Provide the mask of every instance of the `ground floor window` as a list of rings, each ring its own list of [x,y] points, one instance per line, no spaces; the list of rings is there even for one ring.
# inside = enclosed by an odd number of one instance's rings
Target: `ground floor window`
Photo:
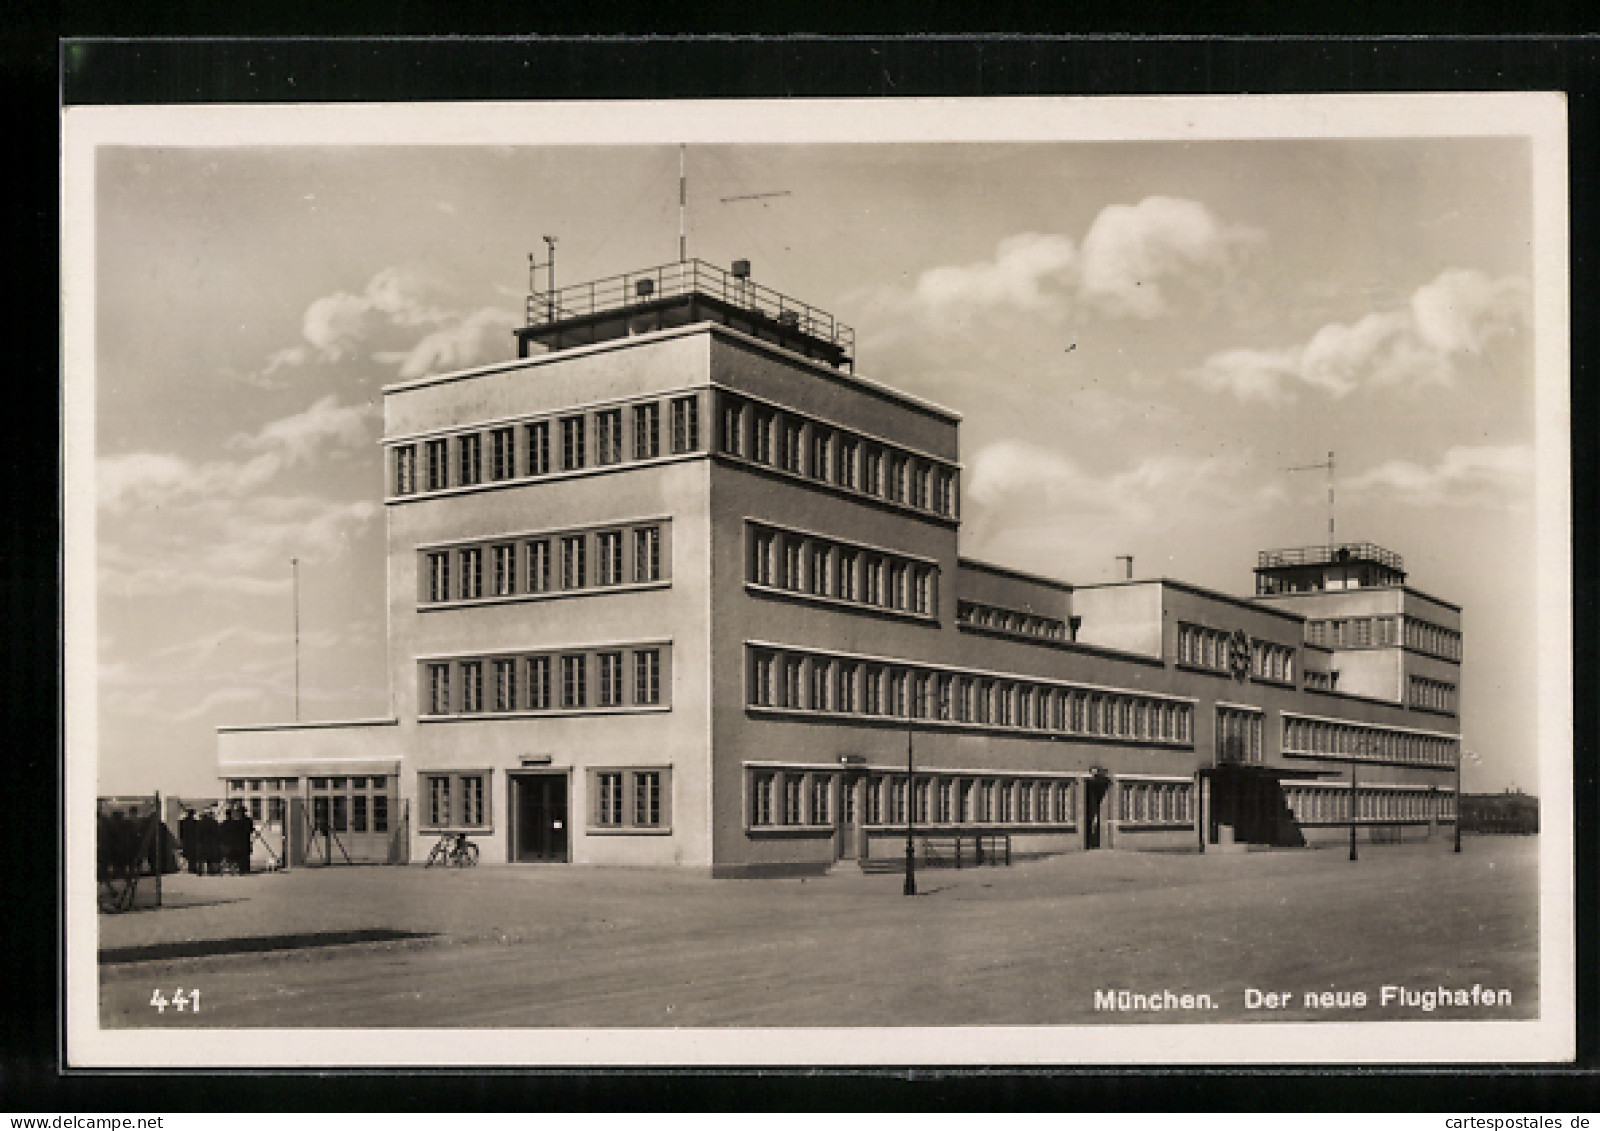
[[[462,772],[422,772],[419,793],[422,805],[423,829],[428,830],[485,830],[491,827],[489,800],[489,784],[491,775],[486,771]]]
[[[594,830],[657,831],[669,829],[670,767],[619,767],[594,769],[589,772],[590,828]]]
[[[1138,825],[1185,825],[1192,822],[1192,781],[1173,782],[1124,780],[1121,783],[1120,818],[1123,823]]]
[[[972,776],[934,772],[920,773],[909,779],[903,773],[835,771],[800,767],[750,768],[748,779],[748,826],[831,828],[842,826],[892,827],[905,824],[908,816],[921,826],[978,824],[1075,826],[1076,822],[1076,781],[1070,778],[1021,775]],[[1176,822],[1187,810],[1175,791],[1149,803],[1153,813],[1165,813]]]

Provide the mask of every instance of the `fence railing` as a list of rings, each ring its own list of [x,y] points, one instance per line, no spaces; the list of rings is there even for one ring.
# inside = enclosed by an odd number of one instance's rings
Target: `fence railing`
[[[667,298],[699,293],[820,340],[827,341],[853,353],[854,329],[836,320],[830,313],[695,258],[544,291],[534,290],[526,300],[526,326],[531,328],[571,319],[621,310]]]
[[[1403,571],[1403,558],[1398,554],[1371,543],[1363,542],[1258,551],[1257,568],[1276,568],[1293,566],[1331,564],[1338,562],[1374,562],[1398,571]]]

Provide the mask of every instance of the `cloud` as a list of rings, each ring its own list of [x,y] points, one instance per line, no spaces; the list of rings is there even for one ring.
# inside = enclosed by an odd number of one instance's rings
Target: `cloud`
[[[458,316],[429,300],[437,288],[432,279],[417,271],[399,267],[386,267],[373,275],[360,292],[338,291],[314,299],[302,315],[301,341],[272,352],[261,372],[245,379],[252,384],[265,384],[280,370],[305,366],[314,362],[335,363],[358,355],[376,331],[386,328],[409,328],[438,325]]]
[[[375,353],[374,359],[387,364],[399,364],[399,377],[406,379],[469,366],[488,356],[487,342],[492,331],[498,330],[504,333],[522,325],[522,320],[514,312],[498,307],[486,307],[429,334],[409,350]]]
[[[1416,290],[1404,308],[1371,313],[1353,323],[1331,323],[1320,328],[1305,344],[1265,349],[1239,348],[1213,354],[1184,375],[1203,387],[1248,401],[1284,402],[1292,399],[1306,385],[1338,399],[1364,388],[1398,387],[1411,390],[1453,386],[1470,360],[1482,354],[1494,338],[1511,333],[1530,319],[1526,281],[1513,277],[1494,279],[1479,270],[1452,268]]]
[[[1501,505],[1522,505],[1528,498],[1532,488],[1533,456],[1530,445],[1452,446],[1434,465],[1427,466],[1406,460],[1390,460],[1340,484],[1341,490],[1355,496],[1382,495],[1402,503],[1422,507]]]
[[[1002,314],[1059,319],[1086,310],[1116,318],[1152,319],[1172,311],[1176,292],[1222,285],[1236,273],[1249,254],[1266,241],[1259,228],[1224,223],[1199,202],[1155,195],[1132,205],[1110,205],[1097,215],[1079,244],[1066,234],[1027,232],[1000,240],[992,259],[958,265],[944,265],[924,270],[909,287],[883,287],[846,297],[864,308],[880,327],[873,339],[891,342],[910,335],[959,333],[975,319]]]
[[[377,408],[370,405],[340,405],[334,395],[323,397],[303,412],[266,424],[256,434],[239,434],[226,441],[226,447],[256,453],[246,459],[196,462],[172,453],[137,452],[100,457],[97,463],[97,499],[101,508],[111,511],[169,504],[181,499],[239,497],[257,491],[285,470],[310,462],[323,448],[354,449],[372,440],[370,424],[378,418]]]
[[[1169,310],[1169,292],[1163,284],[1202,285],[1224,281],[1235,272],[1247,255],[1266,240],[1263,231],[1248,226],[1224,224],[1199,202],[1153,195],[1132,206],[1112,204],[1098,215],[1082,241],[1080,297],[1108,314],[1146,319],[1156,318]]]

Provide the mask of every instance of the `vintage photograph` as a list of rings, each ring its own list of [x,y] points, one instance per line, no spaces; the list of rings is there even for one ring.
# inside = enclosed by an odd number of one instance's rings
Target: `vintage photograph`
[[[64,121],[68,1062],[83,1065],[1182,1063],[1557,1061],[1573,1054],[1565,107],[1559,95],[68,109]]]

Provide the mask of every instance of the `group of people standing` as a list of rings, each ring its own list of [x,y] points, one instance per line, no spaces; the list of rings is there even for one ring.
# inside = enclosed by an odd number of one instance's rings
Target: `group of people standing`
[[[228,807],[222,820],[218,821],[215,808],[207,808],[197,817],[193,809],[186,809],[179,823],[179,842],[190,872],[197,875],[219,875],[227,866],[241,874],[250,873],[250,861],[255,823],[242,803],[236,802]]]

